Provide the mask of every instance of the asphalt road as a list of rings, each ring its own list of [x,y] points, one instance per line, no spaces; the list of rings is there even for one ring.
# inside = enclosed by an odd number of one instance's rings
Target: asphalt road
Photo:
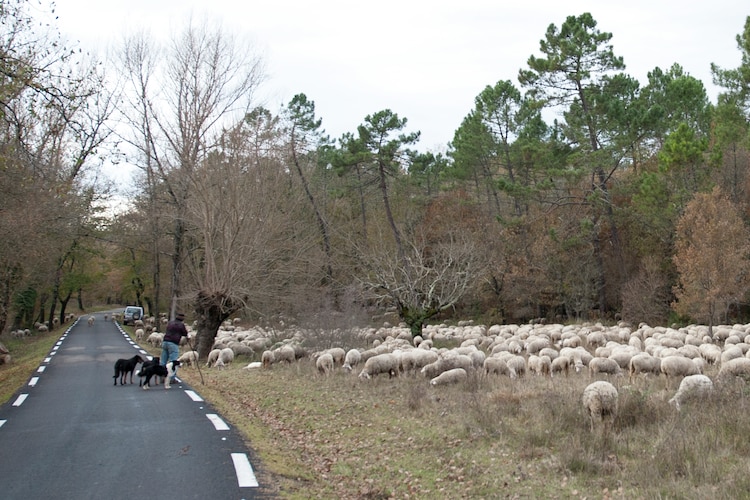
[[[130,499],[134,498],[179,499],[237,499],[268,498],[267,489],[258,484],[252,451],[245,446],[240,436],[200,397],[199,393],[180,381],[167,390],[161,385],[154,385],[147,391],[140,389],[137,376],[133,385],[113,386],[114,364],[118,358],[130,358],[137,353],[146,354],[123,333],[118,324],[104,320],[104,314],[97,314],[95,324],[90,327],[82,317],[64,333],[26,386],[0,408],[0,499]]]

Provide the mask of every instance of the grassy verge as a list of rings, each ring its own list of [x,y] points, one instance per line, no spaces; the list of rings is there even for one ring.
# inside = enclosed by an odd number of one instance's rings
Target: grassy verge
[[[662,379],[643,379],[630,386],[624,378],[612,380],[620,390],[620,412],[611,432],[591,432],[579,399],[590,379],[587,374],[552,380],[533,376],[521,380],[472,378],[454,387],[431,388],[422,377],[378,378],[366,383],[342,372],[326,378],[317,375],[310,361],[288,366],[276,366],[266,371],[241,369],[242,361],[225,370],[205,370],[203,386],[196,370],[184,369],[180,373],[240,431],[259,454],[269,477],[278,482],[282,498],[314,498],[610,498],[732,498],[746,496],[750,480],[744,472],[750,467],[750,445],[744,437],[750,431],[749,394],[742,381],[718,387],[715,396],[677,412],[666,402],[673,393]]]
[[[4,336],[0,340],[9,350],[12,358],[11,363],[0,366],[0,404],[6,403],[15,393],[19,389],[27,383],[34,371],[38,368],[42,361],[50,352],[64,330],[60,328],[52,332],[40,333],[21,339],[15,339]]]

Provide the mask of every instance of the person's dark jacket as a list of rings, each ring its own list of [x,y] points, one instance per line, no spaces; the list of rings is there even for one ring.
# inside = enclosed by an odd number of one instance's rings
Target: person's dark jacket
[[[179,319],[176,319],[169,322],[166,328],[165,335],[162,341],[172,342],[179,345],[182,337],[187,337],[188,335],[187,329],[183,321]]]

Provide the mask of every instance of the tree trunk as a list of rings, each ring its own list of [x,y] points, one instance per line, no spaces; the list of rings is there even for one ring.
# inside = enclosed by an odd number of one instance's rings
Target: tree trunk
[[[293,142],[292,147],[292,158],[303,187],[304,191],[314,213],[322,239],[323,247],[326,257],[326,268],[324,282],[325,285],[333,283],[332,256],[329,233],[327,224],[320,211],[317,205],[316,200],[310,188],[301,166],[297,157],[295,146]]]
[[[181,277],[182,263],[183,243],[185,235],[185,226],[181,215],[178,215],[175,223],[174,246],[174,252],[172,256],[172,269],[171,296],[169,316],[170,319],[175,317],[177,310],[177,301],[181,292]]]
[[[154,247],[153,251],[154,257],[154,272],[153,276],[154,288],[154,294],[152,316],[158,316],[160,312],[160,283],[161,279],[160,274],[160,260],[158,248],[158,242],[155,237],[154,242]]]
[[[423,308],[411,308],[399,302],[397,304],[397,308],[400,319],[409,326],[412,337],[422,335],[424,323],[435,315],[440,311],[435,308],[421,309]]]
[[[216,335],[221,324],[234,312],[234,308],[227,308],[224,303],[225,297],[220,294],[210,294],[203,292],[199,292],[198,297],[195,303],[195,310],[197,321],[197,343],[192,347],[199,352],[199,359],[206,360],[213,346]]]
[[[45,310],[48,298],[48,294],[44,293],[40,295],[40,308],[38,320],[39,323],[45,323]]]
[[[66,297],[60,297],[60,302],[61,306],[60,313],[60,324],[62,325],[64,322],[64,320],[66,312],[67,305],[72,295],[72,291],[69,291]]]
[[[379,185],[381,192],[385,209],[387,219],[393,233],[400,262],[404,262],[405,258],[405,255],[400,233],[396,225],[392,214],[388,194],[385,167],[382,163],[379,166]]]

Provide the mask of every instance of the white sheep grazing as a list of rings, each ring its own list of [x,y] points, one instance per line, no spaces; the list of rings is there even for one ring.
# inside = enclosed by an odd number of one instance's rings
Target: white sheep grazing
[[[545,376],[552,376],[552,372],[551,361],[550,357],[545,355],[543,356],[533,354],[528,357],[527,364],[529,371],[535,374]]]
[[[679,412],[682,404],[689,400],[706,396],[712,392],[713,388],[713,383],[709,377],[701,374],[697,374],[684,377],[681,382],[677,392],[669,401]]]
[[[740,348],[736,345],[732,345],[725,348],[721,355],[720,362],[723,364],[733,359],[740,358],[744,356],[744,354]]]
[[[569,373],[571,362],[570,358],[563,356],[559,356],[551,361],[551,375],[555,373],[559,373],[563,374],[567,377]]]
[[[275,359],[275,352],[271,350],[266,350],[262,353],[261,360],[261,366],[264,368],[270,368],[273,363],[274,365]]]
[[[207,360],[206,367],[210,367],[216,363],[216,362],[219,358],[221,351],[221,349],[212,349],[209,353]]]
[[[135,337],[136,341],[142,341],[145,335],[145,333],[144,329],[140,329],[140,328],[135,330]]]
[[[589,416],[591,424],[592,433],[597,425],[606,424],[605,419],[608,420],[610,425],[614,420],[617,414],[618,404],[618,391],[612,384],[606,381],[595,381],[587,386],[583,392],[582,400],[584,408]]]
[[[497,357],[490,356],[485,359],[483,366],[485,375],[505,375],[510,376],[510,371],[505,360],[501,358]]]
[[[469,355],[449,353],[433,362],[426,365],[420,370],[421,374],[427,378],[432,379],[436,377],[441,373],[448,370],[456,368],[462,368],[466,370],[470,370],[474,368],[474,364],[473,360]]]
[[[430,386],[436,386],[447,385],[454,384],[466,380],[468,375],[465,369],[461,368],[455,368],[443,372],[436,377],[430,380]]]
[[[602,373],[610,375],[622,375],[622,370],[617,362],[613,359],[600,357],[594,357],[589,363],[589,372],[592,377],[599,373]]]
[[[632,357],[629,364],[629,381],[632,383],[634,377],[639,374],[643,373],[645,374],[649,373],[659,375],[661,372],[661,358],[655,357],[645,353],[641,353]]]
[[[379,374],[388,373],[389,377],[397,376],[399,375],[400,365],[399,357],[392,353],[385,353],[376,355],[368,359],[365,363],[363,369],[359,374],[359,378],[365,380]]]
[[[332,354],[327,352],[320,355],[315,361],[316,367],[319,373],[326,376],[330,375],[333,372],[335,364],[334,358]]]
[[[340,366],[344,364],[345,360],[346,352],[343,348],[337,347],[331,348],[324,352],[331,354],[335,365]]]
[[[420,370],[425,366],[438,360],[439,355],[435,352],[421,349],[411,349],[401,352],[400,357],[401,369],[402,373],[415,373]]]
[[[163,334],[156,332],[154,332],[150,334],[146,340],[146,342],[150,344],[155,347],[160,347],[162,344],[163,338]]]
[[[730,376],[750,377],[750,358],[743,357],[741,358],[736,358],[728,361],[722,364],[717,377],[724,378]]]
[[[714,344],[702,343],[698,348],[700,353],[702,357],[707,363],[712,364],[716,364],[720,362],[722,352],[720,347]]]
[[[361,362],[362,358],[360,351],[357,349],[350,349],[346,354],[343,366],[341,367],[347,372],[351,372],[353,368]]]
[[[663,358],[661,361],[660,370],[667,378],[667,385],[670,386],[670,380],[675,377],[684,377],[690,375],[700,374],[701,370],[694,360],[678,355],[672,355]]]
[[[297,358],[296,352],[294,347],[290,345],[284,345],[275,350],[274,357],[274,362],[278,363],[282,362],[293,363]]]
[[[473,367],[476,369],[481,369],[486,358],[485,352],[480,350],[473,351],[467,355],[472,359]]]
[[[193,367],[196,367],[198,362],[198,351],[187,351],[181,355],[178,359],[181,365]]]
[[[231,364],[234,360],[234,352],[231,348],[227,347],[220,350],[219,355],[214,365],[217,367],[222,367]]]
[[[87,322],[88,320],[88,325],[89,327],[93,326],[95,321],[95,318],[92,314],[90,317],[89,315]]]
[[[511,379],[516,379],[525,375],[527,368],[527,364],[526,360],[523,356],[519,355],[512,355],[506,359],[506,363],[509,369]]]

